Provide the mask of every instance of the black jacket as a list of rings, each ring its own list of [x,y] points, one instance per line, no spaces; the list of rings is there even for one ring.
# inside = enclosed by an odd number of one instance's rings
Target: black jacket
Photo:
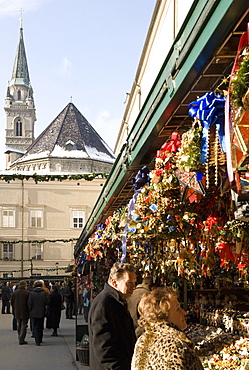
[[[46,325],[47,328],[59,328],[59,325],[61,317],[61,307],[62,299],[61,295],[57,292],[53,291],[49,296],[49,308]]]
[[[94,300],[91,306],[89,314],[89,330],[90,352],[90,370],[108,370],[112,369],[119,370],[130,370],[132,357],[136,339],[132,320],[123,300],[120,296],[117,290],[113,288],[109,285],[105,284],[104,288]]]
[[[49,302],[49,296],[47,292],[43,289],[40,287],[35,287],[30,293],[28,300],[28,305],[30,312],[30,317],[33,318],[44,318],[45,316],[45,309]]]
[[[7,300],[10,300],[11,296],[11,289],[7,286],[3,286],[2,289],[2,298],[3,302],[5,300],[9,301]]]
[[[17,319],[27,319],[29,318],[28,299],[30,292],[26,289],[22,287],[20,287],[14,291],[11,297],[11,304],[13,309],[14,317]]]

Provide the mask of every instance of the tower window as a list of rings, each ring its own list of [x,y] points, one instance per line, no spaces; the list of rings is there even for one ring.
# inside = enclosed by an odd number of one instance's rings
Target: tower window
[[[65,145],[65,149],[69,151],[72,150],[77,150],[77,146],[76,145],[73,141],[69,140],[68,140]]]
[[[15,133],[16,135],[14,136],[22,136],[22,123],[19,119],[16,123],[15,128]]]
[[[18,95],[18,100],[21,100],[21,91],[19,89],[17,93]]]

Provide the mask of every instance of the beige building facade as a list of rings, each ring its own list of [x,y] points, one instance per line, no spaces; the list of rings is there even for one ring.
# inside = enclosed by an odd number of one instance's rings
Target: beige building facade
[[[32,179],[26,180],[0,181],[0,261],[0,277],[28,277],[32,275],[44,275],[49,276],[58,274],[63,275],[67,266],[74,263],[73,256],[73,248],[85,223],[93,208],[105,180],[98,178],[91,181],[81,180],[72,180],[41,182],[36,184]]]

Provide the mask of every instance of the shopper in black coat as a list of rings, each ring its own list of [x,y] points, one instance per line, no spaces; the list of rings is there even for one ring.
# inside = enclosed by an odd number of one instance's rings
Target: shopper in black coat
[[[58,288],[55,284],[53,287],[52,285],[52,292],[49,296],[48,313],[47,318],[46,327],[50,329],[53,329],[52,336],[58,336],[57,331],[59,327],[61,316],[61,311],[62,297],[60,293],[58,292]]]
[[[30,317],[32,320],[33,324],[33,328],[32,328],[35,339],[36,345],[39,346],[42,341],[43,335],[43,330],[44,320],[46,309],[47,304],[48,306],[49,300],[49,296],[47,292],[42,288],[43,282],[44,281],[39,280],[34,282],[34,288],[30,293],[28,300],[28,304],[30,312]]]
[[[75,301],[74,296],[74,292],[72,288],[73,284],[73,282],[71,281],[69,281],[67,286],[64,289],[63,295],[66,303],[66,319],[73,319],[74,303]]]
[[[27,282],[23,280],[19,282],[18,288],[13,293],[11,297],[12,313],[13,311],[14,317],[17,321],[17,330],[19,342],[20,345],[27,344],[25,340],[29,317],[28,300],[28,298],[30,293],[27,289]]]
[[[122,370],[130,370],[131,366],[131,361],[135,344],[135,333],[132,320],[127,308],[126,299],[132,294],[135,287],[136,276],[134,266],[127,263],[115,263],[111,269],[109,278],[103,289],[92,302],[89,314],[89,334],[90,370],[105,370],[109,369]]]
[[[10,300],[12,291],[9,285],[5,282],[2,288],[2,314],[6,314],[4,313],[10,314]],[[6,311],[7,309],[7,312],[4,311]],[[6,310],[5,309],[6,307]]]

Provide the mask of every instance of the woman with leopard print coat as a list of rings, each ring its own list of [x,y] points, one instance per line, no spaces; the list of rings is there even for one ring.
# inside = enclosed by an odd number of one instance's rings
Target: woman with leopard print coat
[[[131,370],[203,370],[203,367],[193,348],[193,344],[182,331],[187,327],[185,318],[186,312],[181,308],[177,299],[178,295],[177,291],[169,286],[165,288],[158,288],[153,291],[144,294],[139,304],[138,309],[141,316],[139,321],[140,325],[144,327],[145,331],[137,340],[132,360]]]

